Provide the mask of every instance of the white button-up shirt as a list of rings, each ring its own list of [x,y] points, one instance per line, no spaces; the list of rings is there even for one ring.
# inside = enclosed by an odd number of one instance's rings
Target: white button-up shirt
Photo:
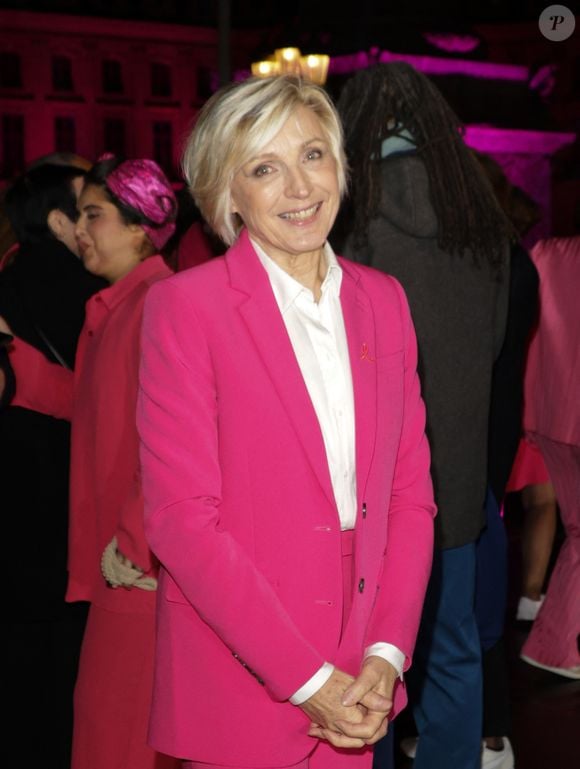
[[[269,258],[256,242],[251,241],[267,273],[321,429],[334,494],[342,530],[354,529],[356,518],[355,412],[351,371],[346,333],[340,298],[342,270],[330,245],[326,243],[324,253],[328,269],[321,286],[321,295],[318,303],[311,291],[296,280]],[[335,667],[329,663],[324,663],[320,670],[292,696],[291,702],[297,705],[303,703],[325,684]],[[383,657],[401,674],[405,655],[392,644],[380,643],[366,649],[365,657],[371,654]]]
[[[321,287],[321,298],[317,303],[311,291],[293,278],[262,252],[253,243],[267,272],[322,432],[332,485],[342,530],[354,529],[356,517],[355,426],[353,390],[346,334],[340,300],[340,288],[342,280],[342,271],[329,245],[326,251],[328,270]]]

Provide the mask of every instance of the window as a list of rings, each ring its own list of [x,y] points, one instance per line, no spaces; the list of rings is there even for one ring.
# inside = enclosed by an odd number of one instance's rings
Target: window
[[[67,152],[76,153],[76,126],[74,118],[68,117],[57,117],[55,120],[55,150],[58,152]]]
[[[172,97],[171,69],[168,65],[160,63],[151,63],[151,95],[154,97]]]
[[[199,66],[197,72],[197,99],[198,103],[203,103],[212,96],[212,94],[219,88],[219,79],[217,74],[218,73],[208,67],[203,66]]]
[[[173,131],[171,122],[161,121],[153,122],[153,156],[155,160],[163,169],[167,174],[171,175],[173,168]]]
[[[53,56],[52,61],[52,83],[54,91],[65,92],[71,92],[74,90],[72,74],[72,63],[70,58],[63,56]]]
[[[119,118],[106,118],[104,121],[104,133],[103,131],[104,145],[103,150],[114,154],[120,157],[125,157],[127,153],[126,148],[126,128],[124,120]]]
[[[22,88],[21,63],[20,56],[16,53],[8,52],[4,52],[0,54],[0,87],[7,88]]]
[[[21,115],[3,115],[1,124],[2,164],[2,175],[5,177],[13,177],[20,173],[24,170],[24,117]]]
[[[104,60],[102,66],[102,85],[104,93],[111,94],[121,94],[124,90],[123,83],[121,61],[110,59],[108,60]]]

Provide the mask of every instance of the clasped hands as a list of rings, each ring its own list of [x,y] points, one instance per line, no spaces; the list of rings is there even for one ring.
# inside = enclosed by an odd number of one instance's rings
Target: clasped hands
[[[101,571],[106,581],[112,588],[123,587],[126,589],[130,589],[134,587],[149,591],[155,591],[157,588],[157,580],[153,577],[145,575],[143,570],[135,564],[118,550],[116,537],[113,538],[102,554],[101,563]]]
[[[395,668],[381,657],[370,656],[364,661],[360,674],[356,679],[352,676],[338,669],[334,670],[331,676],[321,689],[300,706],[311,720],[309,735],[327,741],[338,748],[359,748],[375,743],[387,733],[388,725],[388,716],[392,708],[394,686],[397,676]]]

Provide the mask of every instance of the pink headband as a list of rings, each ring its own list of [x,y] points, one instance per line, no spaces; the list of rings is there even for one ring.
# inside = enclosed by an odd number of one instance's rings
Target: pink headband
[[[175,218],[177,203],[174,192],[169,181],[156,163],[148,159],[125,160],[107,176],[106,183],[111,192],[124,204],[144,215],[153,225],[145,224],[141,225],[157,249],[162,249],[175,230]],[[110,159],[113,155],[105,154],[98,161]]]

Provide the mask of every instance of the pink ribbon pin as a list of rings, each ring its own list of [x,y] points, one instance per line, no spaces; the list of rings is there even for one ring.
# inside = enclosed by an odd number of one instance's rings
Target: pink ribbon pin
[[[369,354],[369,348],[367,343],[366,342],[362,344],[361,351],[360,359],[363,360],[367,360],[370,362],[375,362],[375,358],[373,357]]]

